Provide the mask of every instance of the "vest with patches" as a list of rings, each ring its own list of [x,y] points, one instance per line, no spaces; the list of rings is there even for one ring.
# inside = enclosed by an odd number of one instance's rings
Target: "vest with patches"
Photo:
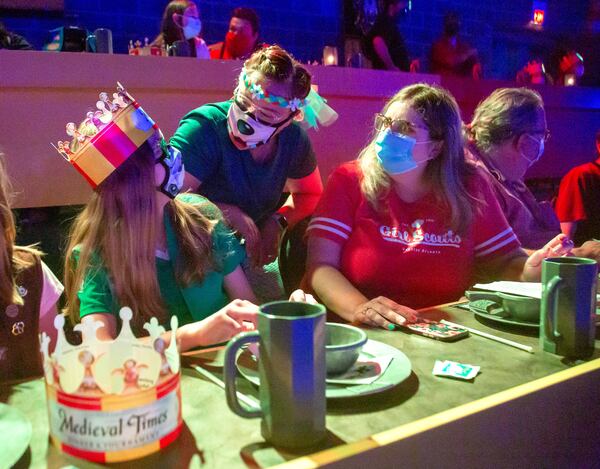
[[[37,377],[42,375],[42,365],[38,335],[39,331],[39,311],[43,285],[43,273],[40,259],[33,254],[17,250],[14,255],[34,263],[31,266],[20,272],[16,277],[17,289],[24,301],[24,305],[7,304],[0,300],[0,382],[14,381]]]

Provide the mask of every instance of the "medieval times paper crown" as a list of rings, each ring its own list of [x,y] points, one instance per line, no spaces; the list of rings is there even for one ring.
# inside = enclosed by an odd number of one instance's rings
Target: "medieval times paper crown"
[[[144,325],[150,336],[137,339],[131,329],[132,310],[124,306],[119,313],[122,323],[120,334],[114,341],[100,341],[95,332],[103,326],[101,322],[85,317],[74,329],[82,334],[82,345],[74,346],[67,341],[63,329],[65,318],[57,315],[54,325],[58,332],[55,351],[49,354],[50,338],[44,333],[40,336],[46,383],[51,438],[54,444],[67,453],[96,462],[115,462],[141,457],[161,449],[176,439],[181,429],[180,361],[176,342],[177,318],[171,317],[171,339],[168,348],[161,335],[166,331],[154,317]]]

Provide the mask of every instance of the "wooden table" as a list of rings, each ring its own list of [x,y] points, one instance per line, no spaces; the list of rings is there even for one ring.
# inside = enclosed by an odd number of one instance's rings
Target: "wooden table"
[[[308,454],[290,454],[266,444],[260,434],[259,420],[246,420],[235,415],[227,408],[224,392],[189,368],[183,371],[182,382],[184,429],[179,439],[163,452],[122,465],[129,468],[176,467],[265,467],[284,463],[291,468],[308,468],[323,464],[333,467],[354,467],[423,464],[454,466],[468,461],[505,466],[520,461],[556,463],[561,455],[571,461],[589,462],[600,450],[590,441],[600,438],[600,362],[600,341],[592,360],[585,363],[571,363],[560,357],[540,351],[537,336],[513,329],[500,329],[491,322],[481,322],[469,312],[448,305],[425,311],[423,316],[432,319],[446,319],[535,347],[532,354],[474,335],[454,343],[446,343],[398,331],[368,330],[369,338],[389,344],[403,351],[412,362],[412,374],[403,383],[379,394],[347,399],[329,400],[327,416],[328,441]],[[70,464],[82,468],[94,465],[61,453],[48,443],[48,426],[43,382],[38,380],[3,390],[0,399],[22,410],[33,423],[34,435],[29,450],[21,461],[22,466],[59,468]],[[446,359],[481,366],[481,372],[472,383],[432,376],[435,359]],[[203,364],[217,375],[221,374],[215,352],[197,354],[184,360]],[[257,392],[249,382],[239,381],[240,390],[257,397]],[[574,440],[577,444],[575,455],[566,453]]]

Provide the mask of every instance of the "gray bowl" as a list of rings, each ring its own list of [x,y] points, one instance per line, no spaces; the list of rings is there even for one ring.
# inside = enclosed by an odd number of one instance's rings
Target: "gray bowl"
[[[502,305],[505,311],[509,313],[511,318],[518,321],[522,321],[534,323],[540,323],[540,300],[535,298],[525,297],[499,292],[498,296],[502,301]]]
[[[367,341],[367,334],[361,329],[350,325],[335,323],[326,323],[326,366],[328,375],[337,375],[345,372],[355,363],[363,346]]]

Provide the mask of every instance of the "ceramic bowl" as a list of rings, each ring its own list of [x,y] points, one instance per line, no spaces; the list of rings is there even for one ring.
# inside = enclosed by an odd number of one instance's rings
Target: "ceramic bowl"
[[[326,323],[326,366],[328,375],[335,375],[343,373],[349,369],[356,361],[364,344],[367,342],[367,336],[364,330],[350,325],[335,323]]]

